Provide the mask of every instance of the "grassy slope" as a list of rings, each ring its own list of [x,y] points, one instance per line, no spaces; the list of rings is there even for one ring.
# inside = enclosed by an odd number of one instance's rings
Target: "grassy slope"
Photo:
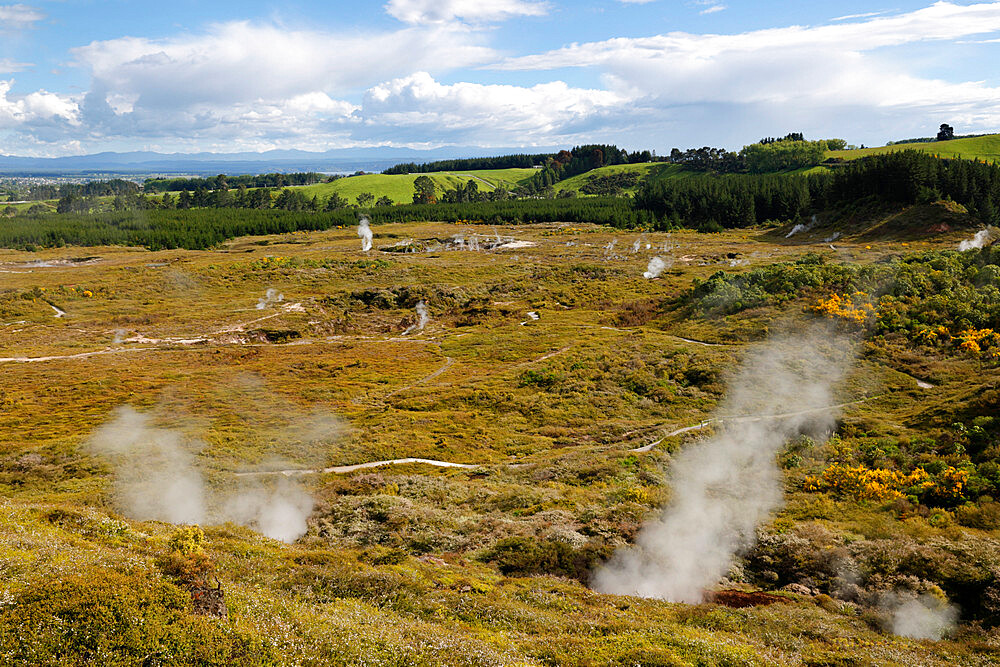
[[[697,176],[698,174],[684,170],[678,165],[672,165],[660,163],[651,163],[647,164],[615,165],[600,168],[564,180],[554,186],[557,191],[568,190],[579,191],[591,178],[626,172],[633,172],[639,174],[640,178],[655,180],[670,178],[688,178]],[[625,190],[629,193],[634,192],[639,186]]]
[[[1,596],[78,574],[94,581],[117,569],[145,580],[165,579],[155,563],[172,528],[155,522],[125,521],[115,512],[110,475],[80,444],[121,403],[158,411],[165,425],[184,426],[205,441],[198,460],[219,485],[232,485],[231,472],[269,465],[274,458],[309,467],[412,456],[488,464],[482,471],[443,471],[414,466],[306,480],[318,500],[307,536],[289,547],[232,525],[209,528],[209,550],[227,595],[232,627],[258,637],[286,663],[459,664],[701,664],[844,664],[853,655],[863,664],[989,664],[988,641],[931,643],[898,639],[873,631],[854,610],[792,597],[790,603],[742,611],[708,605],[694,607],[597,595],[575,582],[544,576],[506,578],[475,558],[483,547],[506,535],[618,534],[655,512],[664,495],[665,450],[638,457],[627,451],[708,415],[722,395],[718,382],[676,382],[688,372],[731,367],[767,324],[760,314],[728,320],[648,319],[643,308],[727,267],[734,251],[755,266],[815,251],[868,263],[891,256],[898,248],[842,243],[839,251],[785,244],[746,230],[719,235],[673,234],[679,263],[658,282],[640,279],[650,252],[607,261],[602,248],[613,238],[626,245],[633,237],[602,229],[523,226],[498,231],[539,245],[510,252],[385,255],[386,265],[363,263],[354,229],[231,241],[215,252],[65,249],[34,253],[0,252],[8,298],[0,302],[0,356],[60,355],[107,349],[116,330],[152,337],[192,337],[272,315],[262,326],[301,331],[304,345],[245,345],[226,335],[201,345],[122,343],[128,353],[0,367],[0,535]],[[941,406],[941,400],[995,381],[996,373],[958,359],[943,365],[908,353],[908,358],[861,362],[847,392],[891,391],[890,399],[855,406],[844,419],[858,432],[898,431],[915,437],[905,418]],[[852,534],[941,541],[954,534],[916,517],[900,523],[854,504],[826,505],[794,493],[782,524],[820,525]],[[405,287],[430,304],[432,320],[425,334],[407,340],[398,334],[414,320],[411,306],[366,307],[351,294]],[[411,225],[375,228],[377,248],[403,239],[494,234],[493,228]],[[351,428],[333,441],[293,447],[289,429],[324,414],[338,414]],[[25,270],[19,262],[99,254],[97,264]],[[253,308],[268,287],[275,287],[305,311]],[[939,391],[916,392],[909,363],[935,378]],[[412,552],[397,564],[369,564],[388,545]],[[522,383],[529,369],[559,379],[552,391]],[[664,379],[646,399],[628,389],[654,372]],[[952,247],[957,239],[944,235],[912,248]],[[675,335],[730,343],[709,348],[684,342]],[[691,434],[666,441],[668,451],[698,437]],[[56,319],[44,298],[67,310],[68,318]],[[647,239],[659,247],[668,237],[654,233]],[[542,318],[521,327],[531,309]]]
[[[979,137],[938,142],[902,144],[853,150],[833,151],[827,153],[828,157],[840,158],[851,160],[870,155],[909,150],[916,150],[933,154],[946,158],[952,158],[979,159],[987,161],[1000,160],[1000,134]]]
[[[411,203],[414,190],[414,182],[421,174],[398,175],[370,174],[339,179],[331,183],[303,186],[299,189],[309,196],[317,195],[322,199],[335,192],[347,198],[353,204],[358,195],[367,191],[378,197],[387,196],[393,199],[394,203]],[[442,172],[427,174],[435,183],[439,192],[475,179],[481,191],[492,191],[503,182],[509,189],[530,177],[535,171],[531,169],[502,169],[461,172]]]

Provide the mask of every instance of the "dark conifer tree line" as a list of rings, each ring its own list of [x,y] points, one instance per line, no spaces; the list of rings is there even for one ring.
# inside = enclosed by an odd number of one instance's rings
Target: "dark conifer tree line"
[[[587,222],[623,228],[640,227],[662,231],[683,226],[709,231],[724,228],[740,228],[767,222],[796,221],[816,212],[869,202],[897,206],[948,200],[958,202],[983,223],[1000,224],[1000,166],[977,161],[945,160],[915,150],[867,157],[816,175],[707,174],[696,178],[654,180],[641,185],[634,197],[549,198],[536,196],[519,199],[483,195],[473,180],[438,197],[432,190],[413,205],[391,206],[384,198],[364,208],[373,223],[417,221],[469,221],[510,224],[534,222]],[[152,247],[205,248],[234,236],[268,234],[357,224],[358,211],[337,193],[324,200],[287,187],[274,196],[270,189],[182,190],[176,198],[169,192],[160,200],[132,193],[115,196],[110,211],[89,214],[92,197],[68,195],[59,201],[60,216],[30,213],[7,219],[0,229],[0,246],[24,248],[59,245],[130,244]],[[587,159],[594,165],[607,159],[604,147],[585,147],[564,162],[562,169],[581,169]]]
[[[251,188],[275,188],[308,185],[333,180],[339,177],[315,172],[298,172],[296,173],[278,173],[228,176],[224,174],[205,178],[172,178],[168,179],[156,178],[146,179],[143,184],[144,191],[151,193],[205,190],[222,190],[242,187]]]
[[[77,184],[70,183],[66,184],[40,184],[32,186],[25,197],[26,200],[37,201],[62,198],[67,196],[78,197],[91,197],[121,195],[135,195],[141,192],[141,187],[135,182],[122,179],[111,179],[113,180],[95,181]]]

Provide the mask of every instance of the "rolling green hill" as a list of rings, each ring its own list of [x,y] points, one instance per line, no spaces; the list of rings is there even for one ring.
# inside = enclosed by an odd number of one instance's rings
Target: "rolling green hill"
[[[634,164],[612,165],[592,170],[588,172],[574,176],[558,183],[554,186],[557,191],[572,190],[577,192],[592,179],[623,173],[636,173],[640,179],[647,178],[653,180],[672,178],[689,178],[700,175],[696,172],[689,171],[678,165],[663,163],[644,163],[640,164]],[[638,185],[624,189],[625,193],[632,193],[637,189]]]
[[[871,155],[910,150],[915,150],[929,153],[945,158],[953,158],[978,159],[992,161],[1000,159],[1000,133],[978,137],[954,139],[955,140],[923,143],[897,144],[886,146],[853,150],[833,151],[828,152],[827,157],[851,160]]]
[[[327,198],[333,193],[339,194],[353,203],[360,193],[369,192],[377,197],[388,196],[396,203],[411,203],[414,190],[414,181],[422,174],[393,175],[379,174],[368,174],[360,176],[353,176],[326,183],[296,187],[308,196],[318,195],[321,199]],[[534,173],[534,169],[499,169],[462,172],[442,172],[425,174],[434,181],[439,193],[446,189],[452,189],[457,185],[473,180],[479,185],[480,191],[491,192],[502,184],[511,189],[529,178]]]

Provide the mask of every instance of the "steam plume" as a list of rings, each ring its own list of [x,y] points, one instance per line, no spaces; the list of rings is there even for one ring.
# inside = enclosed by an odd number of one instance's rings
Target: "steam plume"
[[[150,417],[126,406],[118,409],[111,421],[96,431],[85,445],[89,451],[109,459],[115,465],[115,505],[124,514],[137,520],[155,520],[178,524],[200,524],[229,521],[248,526],[273,539],[291,542],[305,534],[309,515],[314,505],[312,497],[291,480],[283,480],[271,489],[260,483],[244,484],[237,493],[225,492],[213,493],[206,485],[204,476],[196,461],[195,453],[202,445],[174,430],[152,426]],[[296,425],[301,432],[288,435],[307,442],[327,440],[340,432],[339,422],[328,417],[316,416]]]
[[[817,217],[813,215],[809,224],[798,224],[794,226],[790,232],[786,235],[786,239],[791,237],[799,233],[810,231],[817,223]]]
[[[264,296],[259,299],[255,309],[262,310],[273,304],[282,302],[284,299],[283,294],[280,294],[275,288],[268,288],[266,291]]]
[[[665,239],[661,249],[662,253],[668,253],[672,251],[676,247],[680,247],[674,245],[672,239],[672,234],[668,232]]]
[[[196,466],[191,447],[200,448],[200,444],[187,442],[178,432],[151,426],[149,417],[129,407],[122,407],[117,410],[113,420],[99,429],[86,443],[86,448],[96,454],[107,457],[115,466],[115,501],[118,508],[128,516],[141,520],[156,520],[179,524],[197,524],[205,521],[206,511],[205,491],[202,475]]]
[[[895,606],[891,621],[892,631],[895,635],[917,639],[940,640],[955,627],[958,617],[958,611],[954,606],[929,594],[925,594],[918,599],[902,599],[897,597],[893,602]]]
[[[644,272],[643,277],[647,279],[653,279],[658,278],[661,274],[668,266],[667,262],[662,259],[657,255],[649,260],[646,272]]]
[[[244,488],[242,492],[225,500],[219,518],[251,527],[268,537],[288,543],[293,542],[307,532],[307,518],[315,505],[313,499],[298,486],[286,480],[282,480],[275,489],[268,489],[259,484]]]
[[[963,252],[975,249],[981,249],[991,242],[993,234],[991,230],[987,228],[976,233],[973,239],[962,241],[959,246],[959,251]]]
[[[420,301],[416,306],[416,310],[418,317],[418,322],[407,329],[403,335],[409,335],[410,333],[422,331],[430,321],[429,313],[426,305],[424,301]]]
[[[357,232],[358,236],[362,239],[362,251],[366,252],[371,251],[373,239],[373,234],[370,228],[369,219],[365,216],[361,216]]]
[[[774,458],[785,441],[808,426],[818,435],[833,425],[831,387],[842,377],[848,366],[850,346],[826,329],[818,326],[798,336],[786,336],[766,344],[746,360],[741,371],[731,381],[722,414],[753,416],[738,418],[719,418],[724,425],[717,435],[683,450],[672,463],[672,500],[660,517],[644,526],[634,546],[619,550],[595,576],[594,587],[601,592],[633,595],[692,603],[701,602],[705,591],[727,574],[738,552],[751,545],[757,527],[782,501],[781,477]]]

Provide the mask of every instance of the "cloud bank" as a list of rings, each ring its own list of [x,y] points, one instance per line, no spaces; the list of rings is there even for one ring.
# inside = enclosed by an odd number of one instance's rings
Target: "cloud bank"
[[[1000,1],[962,5],[943,1],[907,13],[844,16],[822,25],[797,25],[729,34],[676,32],[571,44],[536,53],[509,55],[496,47],[498,23],[516,20],[559,20],[554,4],[529,0],[390,0],[383,10],[397,25],[362,32],[349,28],[289,29],[275,22],[229,21],[164,38],[126,37],[91,42],[71,50],[72,64],[90,78],[84,92],[22,90],[13,79],[0,82],[0,153],[24,149],[58,152],[74,141],[80,150],[139,144],[159,150],[263,150],[290,146],[312,150],[361,145],[563,145],[581,141],[613,141],[626,146],[665,148],[707,144],[737,147],[760,136],[795,129],[817,137],[839,135],[856,142],[925,134],[944,121],[970,132],[1000,128],[1000,89],[988,82],[963,80],[960,68],[947,78],[925,75],[915,61],[897,55],[901,48],[935,43],[945,64],[950,43],[975,41],[987,50],[1000,32]],[[0,12],[29,27],[43,16],[27,5],[0,5]],[[17,58],[4,58],[0,64],[9,72],[25,67]],[[712,0],[690,6],[716,12],[725,5]]]

